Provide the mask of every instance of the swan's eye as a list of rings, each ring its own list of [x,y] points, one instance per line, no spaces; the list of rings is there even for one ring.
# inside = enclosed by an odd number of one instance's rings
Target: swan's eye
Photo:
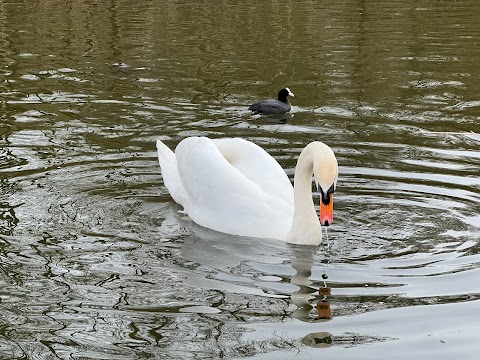
[[[330,202],[330,195],[334,193],[335,191],[335,186],[333,183],[325,193],[321,187],[320,186],[321,199],[322,203],[326,205],[328,205]]]

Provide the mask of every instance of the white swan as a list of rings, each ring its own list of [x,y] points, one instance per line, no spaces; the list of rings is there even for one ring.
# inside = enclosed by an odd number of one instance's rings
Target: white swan
[[[182,206],[189,217],[198,224],[221,232],[244,236],[279,239],[292,243],[314,245],[320,244],[322,236],[320,221],[324,226],[331,224],[333,219],[333,194],[335,190],[338,174],[338,165],[334,154],[330,147],[321,142],[313,142],[307,145],[299,156],[295,172],[293,188],[284,171],[275,159],[259,146],[251,142],[239,138],[211,139],[204,137],[190,137],[183,140],[178,144],[174,154],[162,141],[157,140],[158,156],[164,183],[173,199]],[[320,219],[317,215],[312,197],[312,175],[321,194]]]

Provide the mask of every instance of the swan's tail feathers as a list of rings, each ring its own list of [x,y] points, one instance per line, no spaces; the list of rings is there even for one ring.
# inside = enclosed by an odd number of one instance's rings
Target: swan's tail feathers
[[[185,208],[189,206],[190,201],[188,195],[187,195],[180,177],[177,167],[177,162],[175,154],[161,141],[157,139],[156,145],[157,147],[158,157],[164,184],[167,188],[170,194],[174,201],[181,205]]]

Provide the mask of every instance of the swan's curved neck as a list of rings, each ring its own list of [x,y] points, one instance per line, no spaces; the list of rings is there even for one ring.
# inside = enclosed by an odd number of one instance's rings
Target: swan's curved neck
[[[294,178],[294,215],[291,228],[287,236],[287,241],[293,243],[311,245],[319,245],[322,238],[321,227],[320,222],[315,209],[312,194],[312,178],[314,166],[314,156],[316,145],[315,143],[309,143],[301,153],[297,162]]]

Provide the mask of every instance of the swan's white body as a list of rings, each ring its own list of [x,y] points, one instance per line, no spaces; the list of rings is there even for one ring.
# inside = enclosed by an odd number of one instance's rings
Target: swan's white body
[[[335,187],[338,169],[333,152],[327,145],[319,142],[309,143],[300,156],[295,175],[295,192],[286,174],[276,160],[260,147],[253,143],[239,138],[213,139],[202,137],[189,137],[179,143],[174,153],[158,139],[157,143],[158,155],[164,183],[174,200],[182,206],[189,217],[198,224],[217,231],[243,236],[279,239],[293,243],[318,245],[321,240],[321,230],[320,223],[313,204],[311,186],[313,173],[317,185],[327,189],[331,186]],[[322,164],[328,171],[328,175],[321,170]],[[328,161],[324,163],[325,157]]]

